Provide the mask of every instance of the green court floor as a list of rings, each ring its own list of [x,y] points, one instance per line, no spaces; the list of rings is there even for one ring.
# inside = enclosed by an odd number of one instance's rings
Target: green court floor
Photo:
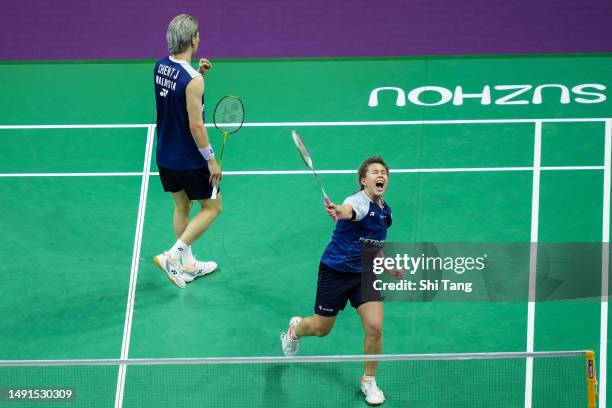
[[[151,61],[0,63],[0,74],[6,87],[0,95],[0,175],[1,287],[0,360],[158,358],[257,356],[280,356],[279,334],[291,316],[312,314],[318,260],[332,232],[333,222],[324,214],[317,184],[304,168],[289,135],[296,128],[307,143],[332,201],[340,201],[357,189],[355,170],[364,158],[381,154],[391,166],[390,184],[385,198],[394,210],[394,225],[389,231],[389,242],[528,242],[535,236],[541,242],[599,242],[609,240],[609,148],[612,137],[612,107],[607,93],[612,83],[612,56],[514,57],[276,60],[218,60],[206,80],[207,115],[222,94],[240,95],[246,106],[246,125],[230,139],[225,152],[222,215],[193,247],[198,257],[218,261],[219,271],[177,290],[151,260],[174,243],[171,199],[160,187],[154,155],[154,106]],[[528,304],[517,302],[411,303],[385,303],[384,353],[391,354],[569,350],[593,349],[598,354],[607,352],[607,309],[596,299],[536,303],[531,322]],[[244,406],[241,390],[253,387],[261,399],[309,407],[301,383],[329,393],[331,406],[365,406],[358,395],[359,365],[289,366],[202,368],[127,367],[120,407],[210,406]],[[453,369],[435,364],[381,367],[380,385],[388,384],[388,406],[483,406],[524,407],[525,370],[523,362],[508,366],[485,365]],[[99,367],[88,371],[32,368],[15,376],[14,371],[0,367],[0,387],[19,385],[73,382],[79,384],[79,400],[70,406],[116,406],[117,367]],[[301,355],[362,354],[362,325],[350,306],[341,314],[332,333],[324,338],[303,339]],[[534,367],[534,406],[550,407],[551,388],[543,382],[549,369]],[[481,393],[485,383],[441,380],[446,376],[472,378],[485,372],[503,379],[486,399]],[[582,388],[553,406],[580,407]],[[520,84],[524,92],[507,105],[499,100]],[[198,377],[217,386],[198,392]],[[378,106],[370,106],[374,88],[394,88],[378,92]],[[418,374],[429,369],[441,374],[426,381]],[[221,137],[209,127],[214,146],[219,149]],[[428,400],[427,394],[444,390],[445,398]],[[318,375],[331,381],[330,386],[312,382]],[[397,106],[397,95],[404,97],[405,106]],[[448,90],[454,98],[441,104]],[[551,389],[568,391],[558,383]],[[539,188],[533,191],[535,173]]]

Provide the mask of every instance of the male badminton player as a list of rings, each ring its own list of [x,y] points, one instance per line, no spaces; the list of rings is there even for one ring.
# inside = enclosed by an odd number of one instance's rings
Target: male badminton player
[[[170,249],[154,257],[155,262],[175,285],[182,288],[194,279],[214,271],[217,266],[215,262],[197,261],[190,246],[205,232],[221,211],[221,198],[219,194],[215,200],[210,199],[213,187],[218,185],[222,176],[213,151],[203,119],[204,74],[212,67],[207,59],[200,59],[198,72],[191,65],[191,60],[198,48],[200,40],[197,20],[190,15],[182,14],[172,19],[167,29],[166,37],[171,55],[163,58],[156,62],[154,71],[155,91],[157,114],[157,144],[156,159],[163,190],[171,193],[175,204],[173,222],[176,241]],[[189,216],[194,200],[200,204],[200,211],[190,220]]]
[[[373,243],[382,246],[387,235],[387,229],[392,225],[392,215],[391,208],[383,199],[389,180],[389,170],[384,160],[378,155],[365,160],[358,169],[358,182],[360,190],[345,199],[342,205],[332,203],[326,204],[327,215],[339,217],[331,239],[320,260],[314,309],[314,315],[307,317],[293,317],[290,321],[288,331],[281,333],[281,343],[284,354],[291,357],[297,354],[301,337],[307,336],[324,336],[330,333],[340,310],[345,308],[348,300],[361,318],[365,334],[364,350],[365,354],[381,354],[382,348],[383,304],[379,292],[366,290],[362,287],[361,258],[362,243]],[[377,361],[365,362],[365,371],[361,381],[361,389],[369,405],[381,405],[384,401],[384,394],[378,387],[375,380]],[[403,271],[393,271],[397,274],[403,274]]]

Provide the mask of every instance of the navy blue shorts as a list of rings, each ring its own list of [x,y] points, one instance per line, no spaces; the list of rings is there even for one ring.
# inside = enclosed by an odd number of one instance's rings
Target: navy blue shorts
[[[362,304],[373,301],[383,301],[380,292],[373,289],[371,282],[361,280],[365,275],[361,273],[342,272],[333,269],[321,262],[319,268],[314,313],[323,316],[336,316],[340,310],[344,310],[348,300],[350,300],[351,306],[356,309]]]
[[[209,199],[212,194],[213,187],[209,180],[210,174],[208,168],[203,168],[191,170],[175,170],[163,168],[158,165],[160,178],[164,191],[174,193],[184,190],[190,200],[196,200]]]

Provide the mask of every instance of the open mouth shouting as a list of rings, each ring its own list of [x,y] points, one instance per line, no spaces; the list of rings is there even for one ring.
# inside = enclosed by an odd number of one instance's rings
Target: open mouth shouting
[[[384,163],[375,162],[370,164],[365,172],[360,167],[359,173],[361,186],[369,198],[378,202],[388,187],[389,180],[388,169]]]

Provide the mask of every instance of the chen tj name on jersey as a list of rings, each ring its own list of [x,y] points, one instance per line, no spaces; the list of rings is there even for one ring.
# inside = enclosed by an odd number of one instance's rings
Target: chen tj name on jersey
[[[155,78],[156,84],[166,88],[174,91],[176,88],[176,83],[175,81],[178,77],[180,73],[180,70],[160,63]]]

